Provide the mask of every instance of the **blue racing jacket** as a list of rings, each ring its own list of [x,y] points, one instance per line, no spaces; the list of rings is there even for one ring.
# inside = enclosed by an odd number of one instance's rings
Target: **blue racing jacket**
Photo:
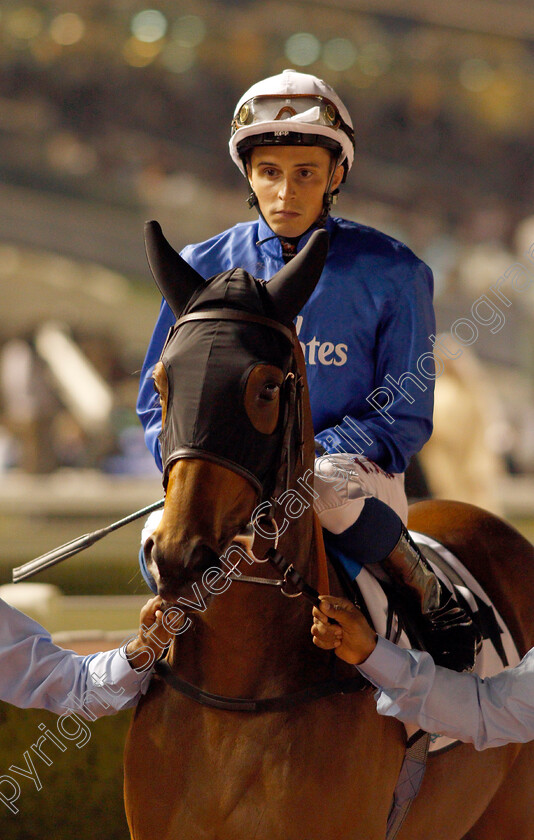
[[[305,357],[315,435],[327,452],[361,452],[388,472],[404,472],[411,456],[420,450],[432,432],[434,373],[431,338],[436,329],[432,303],[433,281],[431,270],[402,243],[374,229],[345,219],[329,217],[326,226],[331,240],[325,267],[316,289],[296,320],[296,329]],[[203,243],[186,246],[180,254],[204,279],[238,266],[266,281],[284,266],[280,241],[261,217],[255,222],[238,224]],[[158,436],[161,430],[161,409],[152,382],[152,370],[158,361],[169,329],[176,321],[168,305],[163,301],[142,369],[137,411],[145,431],[146,444],[162,470]],[[309,238],[310,232],[299,240],[299,252]]]

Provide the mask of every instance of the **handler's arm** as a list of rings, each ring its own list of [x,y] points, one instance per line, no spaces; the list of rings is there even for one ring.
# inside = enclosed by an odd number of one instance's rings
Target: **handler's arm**
[[[68,710],[77,712],[90,719],[111,714],[135,704],[142,693],[147,690],[151,674],[150,670],[139,672],[133,669],[123,652],[116,650],[83,656],[56,646],[47,631],[38,623],[0,599],[0,699],[22,708],[41,708],[60,714]]]
[[[530,651],[518,666],[483,680],[469,673],[457,673],[435,665],[428,653],[402,650],[381,638],[371,656],[358,667],[379,689],[375,696],[379,713],[394,716],[404,721],[418,724],[423,730],[439,733],[471,743],[479,750],[503,745],[510,742],[525,742],[534,738],[534,650]]]
[[[334,615],[342,629],[328,627],[320,620],[321,628],[317,624],[319,611],[314,607],[314,641],[324,648],[334,648],[343,659],[357,665],[359,669],[377,688],[375,696],[378,712],[419,726],[426,731],[443,734],[473,744],[477,750],[504,745],[510,742],[524,742],[534,739],[534,649],[528,652],[519,665],[484,680],[473,674],[454,672],[436,665],[429,654],[418,651],[402,649],[379,637],[374,645],[369,643],[368,626],[362,616],[353,616],[351,603],[344,602],[336,611],[324,610],[325,614]],[[371,652],[366,656],[365,649],[370,648]]]

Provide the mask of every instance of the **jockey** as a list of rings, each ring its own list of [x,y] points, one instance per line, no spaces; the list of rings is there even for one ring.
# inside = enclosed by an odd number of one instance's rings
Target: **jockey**
[[[327,549],[338,556],[353,579],[363,565],[378,577],[393,581],[419,611],[418,631],[439,663],[461,670],[473,666],[478,637],[470,620],[440,584],[406,530],[407,506],[403,476],[411,456],[418,452],[431,434],[435,370],[432,350],[435,328],[432,300],[433,283],[431,270],[401,243],[370,227],[330,215],[330,209],[354,161],[354,131],[349,113],[333,89],[319,78],[290,69],[253,85],[238,101],[231,126],[230,155],[249,184],[248,205],[258,211],[258,220],[238,224],[207,241],[184,248],[180,255],[205,278],[239,266],[257,278],[268,280],[307,243],[312,231],[323,226],[329,233],[330,247],[320,282],[296,320],[296,330],[305,357],[313,420],[319,454],[315,471],[316,510],[325,531]],[[142,371],[137,411],[145,430],[145,440],[160,469],[161,410],[151,376],[175,317],[164,300]],[[141,568],[149,585],[154,586],[141,554]],[[145,537],[154,529],[157,512],[146,526]]]

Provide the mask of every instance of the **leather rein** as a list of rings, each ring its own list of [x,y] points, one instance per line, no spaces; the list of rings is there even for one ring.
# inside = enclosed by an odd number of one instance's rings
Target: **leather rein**
[[[289,488],[290,477],[298,461],[303,459],[303,419],[302,406],[303,380],[297,369],[296,359],[292,351],[290,372],[286,378],[286,404],[280,456],[276,470],[274,491],[268,503],[262,503],[270,508],[264,519],[274,524],[274,546],[263,553],[263,558],[281,575],[278,580],[227,573],[230,579],[244,583],[279,587],[283,595],[291,599],[302,595],[315,606],[320,606],[319,593],[304,580],[292,563],[288,563],[277,549],[277,531],[274,515],[280,494]],[[175,690],[202,705],[221,710],[263,713],[289,710],[298,705],[329,696],[359,692],[370,684],[360,673],[348,678],[333,677],[288,694],[257,699],[217,695],[195,686],[179,677],[164,658],[155,663],[155,673]],[[293,334],[285,327],[276,321],[247,312],[236,310],[210,310],[185,316],[177,322],[176,326],[187,320],[195,320],[220,318],[257,323],[280,331],[293,342]],[[292,439],[296,431],[296,451],[292,452]],[[235,472],[242,472],[237,464]],[[218,458],[210,456],[210,461]]]

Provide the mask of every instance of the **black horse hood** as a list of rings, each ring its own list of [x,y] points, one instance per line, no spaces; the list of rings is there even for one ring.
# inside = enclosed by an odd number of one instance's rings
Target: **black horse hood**
[[[285,271],[286,267],[267,284],[238,268],[199,283],[184,304],[181,288],[176,290],[176,280],[168,290],[168,277],[159,285],[178,318],[168,337],[161,358],[167,374],[168,391],[166,420],[160,438],[165,479],[173,462],[179,458],[198,457],[212,459],[246,476],[265,496],[277,461],[287,414],[287,406],[282,387],[278,424],[272,434],[265,434],[255,428],[245,411],[244,394],[249,374],[259,364],[271,365],[280,369],[285,380],[293,364],[293,341],[292,310],[282,319],[278,311],[293,277],[298,277],[305,269],[304,265],[293,274]],[[305,278],[309,296],[320,275],[320,268],[314,259],[315,278]],[[240,319],[240,312],[255,316],[253,321]],[[290,324],[291,330],[276,328],[282,322]],[[297,282],[295,293],[302,296],[302,290]],[[275,295],[271,294],[269,288],[273,282]]]

